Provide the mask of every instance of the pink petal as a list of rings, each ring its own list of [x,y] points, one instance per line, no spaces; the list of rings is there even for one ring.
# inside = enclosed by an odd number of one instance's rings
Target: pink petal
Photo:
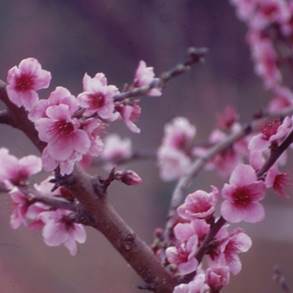
[[[42,162],[40,158],[32,155],[24,157],[19,160],[20,165],[22,165],[28,171],[29,175],[35,174],[41,171],[42,167]]]
[[[43,235],[45,243],[49,246],[57,246],[64,243],[67,240],[68,236],[65,229],[63,224],[57,223],[53,221],[48,221],[50,222],[47,222],[43,229],[42,235]]]
[[[66,242],[65,241],[64,245],[69,251],[72,256],[75,256],[77,253],[77,245],[74,239],[75,238],[68,238]]]
[[[263,207],[260,203],[256,202],[254,202],[244,211],[245,215],[243,219],[245,221],[249,223],[255,223],[263,220],[265,216],[265,212]]]
[[[68,121],[70,118],[71,114],[69,110],[69,106],[64,104],[59,104],[61,105],[56,105],[48,107],[46,111],[47,116],[52,119],[56,121],[60,120],[64,120]]]
[[[178,271],[183,275],[185,275],[191,273],[195,271],[198,265],[198,261],[193,256],[193,258],[188,261],[189,262],[179,264],[178,267]]]
[[[222,203],[221,208],[221,213],[225,220],[232,223],[237,223],[243,220],[245,216],[242,209],[239,209],[234,206],[230,201],[226,200]]]
[[[257,179],[257,178],[255,170],[249,165],[245,164],[239,164],[234,170],[231,175],[229,182],[236,185],[242,186],[250,184],[258,180]]]
[[[248,147],[250,151],[262,151],[267,150],[270,144],[268,140],[263,139],[263,135],[262,134],[258,134],[258,135],[253,136],[250,140]]]
[[[84,154],[89,150],[91,143],[89,138],[85,131],[81,130],[77,130],[73,133],[72,138],[72,142],[74,149],[82,154]]]

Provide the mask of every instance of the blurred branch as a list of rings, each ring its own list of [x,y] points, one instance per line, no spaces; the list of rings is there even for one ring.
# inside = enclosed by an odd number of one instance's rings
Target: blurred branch
[[[13,124],[13,122],[10,116],[8,111],[4,110],[3,110],[1,111],[0,112],[0,124],[14,125]]]
[[[165,230],[165,235],[168,237],[170,234],[171,229],[173,225],[173,219],[176,212],[177,207],[184,201],[185,195],[189,186],[191,182],[202,170],[209,161],[218,154],[232,146],[235,142],[241,139],[249,134],[258,130],[268,119],[277,118],[283,118],[289,115],[293,115],[293,108],[289,108],[281,112],[275,113],[263,113],[261,117],[257,119],[243,127],[237,132],[234,133],[229,136],[223,141],[210,148],[208,152],[203,156],[194,161],[194,162],[184,176],[180,178],[176,186],[172,195],[168,215],[168,219]],[[265,170],[268,166],[264,166]]]
[[[177,65],[173,68],[168,71],[162,73],[158,79],[154,79],[149,85],[133,89],[119,94],[114,96],[114,100],[118,102],[128,98],[134,98],[142,96],[147,95],[151,89],[157,88],[160,89],[164,87],[168,81],[172,80],[171,79],[189,71],[193,65],[198,63],[203,62],[205,56],[207,52],[207,48],[198,48],[190,47],[187,52],[187,57],[184,62]]]
[[[82,207],[88,213],[88,217],[93,220],[93,226],[103,234],[124,258],[141,277],[148,284],[154,288],[154,292],[161,293],[171,293],[176,283],[176,279],[162,267],[159,261],[145,242],[138,237],[135,233],[123,220],[117,213],[108,201],[106,197],[98,193],[94,186],[96,178],[90,176],[80,169],[77,166],[72,174],[64,179],[64,183],[71,191],[73,195],[80,203]],[[46,145],[38,139],[38,135],[31,121],[28,121],[27,114],[23,108],[19,108],[9,101],[6,91],[6,86],[4,82],[0,80],[0,98],[5,104],[13,122],[13,126],[21,130],[41,152]],[[47,198],[38,199],[49,202]],[[58,205],[62,203],[58,202]]]
[[[282,291],[283,292],[287,293],[291,293],[291,291],[289,287],[285,277],[278,266],[275,266],[273,270],[273,279],[280,287]]]

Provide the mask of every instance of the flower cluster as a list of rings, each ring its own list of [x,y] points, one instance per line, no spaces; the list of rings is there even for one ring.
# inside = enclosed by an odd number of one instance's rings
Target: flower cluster
[[[274,96],[269,108],[272,111],[276,111],[280,108],[285,108],[290,105],[292,106],[292,92],[289,87],[284,85],[284,79],[282,71],[287,64],[291,62],[291,55],[285,55],[292,49],[292,40],[293,32],[292,19],[293,7],[292,2],[284,0],[231,0],[232,4],[236,7],[238,17],[248,25],[248,31],[247,40],[249,44],[255,65],[255,72],[263,79],[265,86],[273,92]]]
[[[85,74],[83,80],[83,90],[76,98],[68,89],[59,86],[51,92],[47,99],[39,99],[38,90],[49,87],[51,75],[48,71],[43,70],[39,62],[33,58],[26,58],[18,65],[9,70],[7,80],[7,91],[10,101],[19,107],[24,107],[28,112],[29,119],[33,122],[38,132],[39,139],[47,144],[42,154],[43,168],[47,171],[52,171],[59,167],[61,175],[67,175],[72,173],[75,164],[86,158],[101,156],[103,148],[102,134],[105,128],[112,122],[118,119],[122,119],[131,131],[139,132],[139,128],[133,123],[139,118],[141,110],[137,100],[119,99],[120,92],[116,86],[108,84],[107,79],[103,73],[98,73],[93,77]],[[157,80],[152,67],[147,67],[145,62],[141,61],[134,76],[133,82],[129,87],[129,91],[139,87],[148,87],[152,82]],[[154,87],[149,90],[148,94],[152,96],[162,95],[160,89]],[[107,144],[118,142],[113,140]]]

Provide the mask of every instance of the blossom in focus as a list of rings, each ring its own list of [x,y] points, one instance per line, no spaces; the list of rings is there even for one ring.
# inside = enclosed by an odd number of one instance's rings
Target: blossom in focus
[[[129,130],[135,133],[140,133],[141,131],[135,123],[139,118],[141,114],[141,107],[136,103],[132,104],[128,104],[124,105],[121,104],[116,106],[116,109],[120,115],[120,116],[125,123]]]
[[[221,206],[221,212],[223,217],[229,222],[236,223],[242,221],[250,222],[252,223],[260,221],[263,219],[265,214],[263,206],[258,202],[264,198],[265,190],[265,186],[263,182],[258,180],[255,170],[249,165],[241,164],[235,168],[230,177],[229,184],[225,184],[222,190],[222,194],[224,201]]]
[[[206,277],[203,271],[199,273],[197,273],[193,281],[192,281],[187,284],[180,284],[175,287],[173,291],[173,293],[208,293],[209,291],[209,287],[206,283]]]
[[[41,218],[44,223],[42,233],[45,243],[49,246],[58,246],[63,244],[69,251],[71,255],[76,255],[77,251],[77,243],[85,243],[86,239],[86,233],[83,225],[75,223],[69,218],[70,212],[59,209],[55,211],[49,211],[41,213]]]
[[[133,84],[134,87],[140,87],[149,86],[153,81],[157,79],[155,76],[153,67],[148,67],[145,62],[146,61],[141,60],[136,71]],[[161,96],[162,94],[161,89],[157,88],[153,88],[149,91],[148,95],[153,96]]]
[[[183,204],[178,207],[177,211],[179,216],[186,220],[201,219],[206,219],[211,216],[214,212],[217,199],[219,192],[216,187],[212,186],[212,191],[209,193],[202,190],[198,190],[192,193],[188,194]]]
[[[87,74],[84,75],[83,82],[83,88],[84,92],[79,95],[78,97],[81,107],[85,109],[85,115],[90,116],[96,114],[103,119],[112,120],[115,118],[114,111],[115,110],[113,97],[119,93],[118,88],[113,85],[108,85],[106,77],[103,73],[98,73],[92,78]]]
[[[210,288],[211,288],[214,290],[221,290],[221,289],[229,284],[230,276],[230,272],[228,267],[224,265],[216,265],[209,267],[206,271],[206,281]]]
[[[86,154],[90,147],[91,143],[88,134],[83,130],[79,128],[80,126],[78,119],[74,118],[73,114],[68,105],[62,104],[56,106],[49,106],[46,111],[47,118],[41,118],[35,121],[35,125],[39,135],[40,140],[45,141],[47,145],[43,153],[43,162],[45,170],[52,171],[51,167],[54,166],[54,161],[60,162],[61,174],[68,174],[67,169],[62,164],[62,162],[68,163],[69,160],[73,161],[77,161],[81,160],[83,154]],[[50,158],[52,162],[50,166]]]
[[[11,101],[12,102],[19,107],[23,106],[26,110],[30,110],[33,106],[39,99],[38,93],[37,92],[38,90],[48,88],[51,80],[51,74],[47,71],[42,68],[40,63],[36,59],[32,58],[28,58],[21,61],[19,65],[13,67],[8,71],[7,82],[7,88],[6,86],[8,96]]]

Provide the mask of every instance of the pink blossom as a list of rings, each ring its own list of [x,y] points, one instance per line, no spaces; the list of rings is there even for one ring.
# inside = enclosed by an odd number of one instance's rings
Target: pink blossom
[[[35,123],[39,136],[40,140],[48,143],[43,155],[44,168],[48,169],[49,171],[54,164],[50,165],[48,160],[53,159],[60,163],[61,173],[68,174],[68,169],[62,165],[63,161],[67,164],[69,159],[75,161],[81,160],[82,155],[86,153],[90,147],[90,140],[86,132],[78,127],[81,127],[78,119],[72,117],[73,114],[68,105],[61,104],[57,106],[51,106],[47,108],[46,113],[47,117],[38,119]]]
[[[190,220],[197,219],[205,219],[209,217],[214,213],[217,197],[219,193],[218,189],[212,185],[212,192],[208,193],[202,190],[198,190],[188,195],[187,196],[183,204],[177,208],[178,215],[184,219]]]
[[[40,118],[44,118],[47,117],[46,110],[51,106],[57,106],[62,104],[68,106],[69,108],[70,113],[75,113],[78,109],[79,107],[77,99],[71,94],[69,90],[63,87],[59,86],[54,91],[50,93],[48,99],[39,100],[30,111],[29,114],[29,118],[31,121],[35,121]]]
[[[223,216],[226,220],[230,222],[235,223],[242,221],[250,222],[252,223],[260,221],[263,219],[265,214],[263,206],[258,202],[264,198],[265,187],[263,182],[258,180],[255,170],[249,165],[241,164],[235,168],[230,177],[229,184],[225,184],[222,191],[222,195],[225,199],[221,207],[221,212]]]
[[[240,19],[244,21],[249,21],[253,16],[256,8],[257,2],[256,0],[231,0],[231,3],[235,5],[237,10],[237,14]]]
[[[185,242],[179,243],[176,247],[174,246],[168,247],[166,250],[166,256],[169,262],[172,264],[176,265],[177,270],[178,268],[178,273],[182,275],[188,274],[196,270],[198,263],[198,262],[195,257],[195,256],[197,249],[198,242],[198,238],[194,235]]]
[[[137,185],[142,183],[143,181],[141,177],[135,172],[132,170],[127,170],[125,171],[117,171],[115,175],[116,179],[121,181],[122,182],[127,185]]]
[[[139,118],[141,114],[141,107],[136,103],[132,104],[124,105],[121,104],[116,106],[116,109],[125,123],[129,130],[135,133],[140,133],[141,130],[139,129],[135,123]]]
[[[29,196],[18,189],[16,188],[9,193],[12,201],[12,211],[10,219],[10,224],[13,229],[17,229],[18,228],[22,225],[26,225],[27,221],[26,217],[30,203],[29,205]]]
[[[27,58],[20,62],[19,66],[15,66],[11,68],[8,72],[7,81],[7,92],[10,100],[19,107],[23,106],[26,110],[30,110],[39,98],[37,91],[41,89],[48,88],[51,78],[50,72],[43,70],[40,64],[37,59],[31,58]]]
[[[119,93],[119,92],[116,86],[107,84],[107,79],[103,73],[98,73],[92,78],[87,74],[84,75],[83,82],[83,88],[84,92],[79,95],[78,98],[80,104],[85,110],[85,115],[90,116],[96,114],[103,119],[113,120],[115,116],[114,115],[114,102],[113,97]]]
[[[290,107],[293,105],[293,95],[292,91],[285,87],[278,87],[273,91],[275,91],[275,95],[272,100],[269,104],[268,108],[269,112],[273,113],[280,112],[280,111]]]
[[[227,266],[223,265],[214,265],[216,266],[209,267],[206,272],[206,281],[210,288],[211,288],[218,291],[229,284],[230,276],[229,268]]]
[[[229,267],[230,272],[235,275],[239,273],[240,272],[242,267],[241,262],[239,256],[240,253],[242,253],[246,252],[251,248],[252,244],[251,238],[240,229],[235,229],[237,230],[233,231],[223,244],[221,246],[221,254],[218,260],[219,262],[224,264]]]
[[[158,162],[160,171],[160,175],[163,180],[167,181],[171,181],[179,178],[185,174],[188,170],[191,164],[191,161],[189,157],[180,151],[174,149],[169,147],[163,146],[161,146],[158,151]]]
[[[156,80],[153,67],[147,67],[146,63],[142,60],[141,60],[136,71],[134,80],[133,85],[135,87],[141,87],[148,86],[155,80]],[[157,88],[154,88],[149,91],[148,95],[153,96],[161,96],[162,94],[161,89]]]
[[[193,236],[196,235],[199,241],[203,241],[205,237],[209,232],[210,228],[210,225],[205,222],[207,221],[196,219],[189,222],[175,224],[177,225],[174,228],[174,234],[177,240],[181,241],[182,242],[186,241]]]
[[[209,288],[207,284],[205,283],[206,277],[204,273],[202,272],[196,274],[195,279],[187,284],[180,284],[174,288],[173,293],[207,293],[209,292]]]
[[[131,140],[129,139],[123,139],[118,136],[118,135],[113,134],[107,136],[104,141],[104,149],[102,154],[102,158],[106,161],[108,161],[114,163],[118,163],[131,157],[132,153],[132,147]]]
[[[289,182],[288,174],[284,172],[280,172],[277,166],[272,166],[268,171],[265,180],[265,184],[267,188],[273,188],[279,195],[283,197],[287,197],[288,196],[286,193],[286,187],[288,186]]]
[[[32,155],[26,156],[20,159],[16,158],[15,156],[11,155],[7,149],[3,148],[0,151],[0,181],[4,181],[11,184],[16,185],[21,185],[25,184],[29,177],[41,171],[42,167],[41,159],[38,157]]]
[[[75,223],[69,218],[70,212],[59,209],[55,211],[49,211],[41,213],[41,218],[44,223],[42,234],[45,242],[48,246],[58,246],[63,244],[69,251],[71,255],[76,255],[77,251],[77,243],[85,243],[86,239],[86,233],[83,225]]]
[[[234,107],[228,105],[220,115],[218,115],[218,127],[225,130],[230,130],[232,126],[236,123],[239,118],[239,116]]]
[[[182,117],[176,117],[176,118],[165,126],[164,136],[163,141],[163,145],[168,146],[175,149],[183,151],[187,151],[191,148],[192,142],[196,133],[196,129],[186,118]]]
[[[256,135],[252,137],[249,143],[249,150],[254,151],[264,151],[269,148],[271,144],[275,142],[278,143],[284,139],[286,138],[286,137],[290,132],[293,128],[293,126],[292,117],[286,117],[282,122],[278,119],[273,120],[268,122],[262,127],[261,132],[261,133]]]

